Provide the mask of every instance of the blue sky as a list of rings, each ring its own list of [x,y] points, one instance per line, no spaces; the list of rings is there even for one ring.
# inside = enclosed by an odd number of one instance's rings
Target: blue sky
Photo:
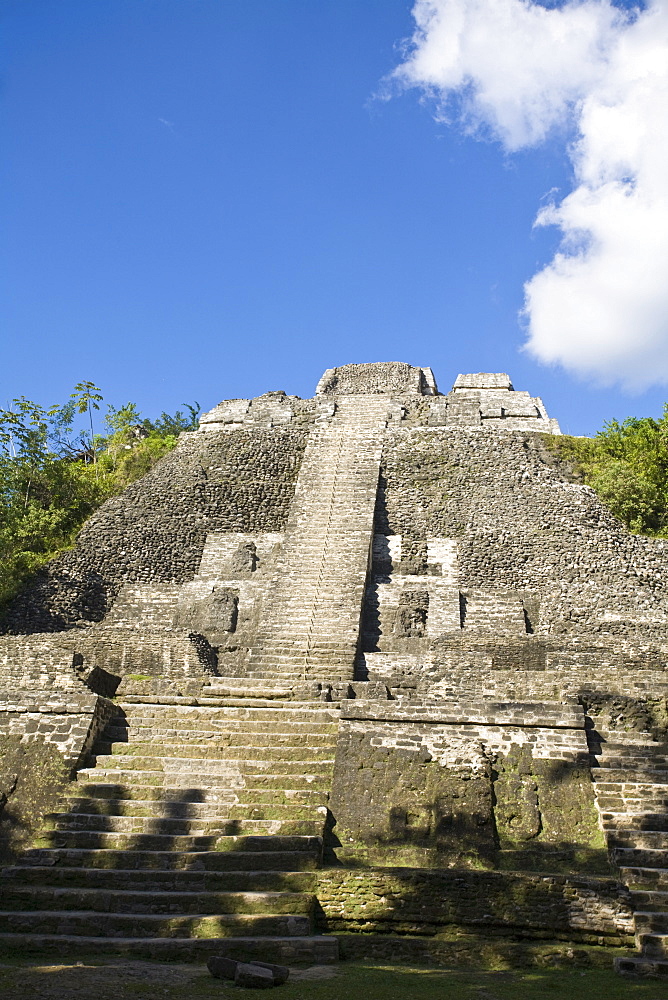
[[[379,99],[382,81],[403,60],[400,45],[415,29],[409,2],[388,0],[3,0],[0,19],[4,53],[1,81],[3,268],[0,406],[19,393],[47,404],[63,400],[77,380],[93,379],[116,406],[131,399],[149,416],[197,399],[206,410],[223,398],[253,396],[274,388],[310,397],[324,368],[351,362],[398,360],[433,366],[441,391],[447,391],[459,371],[507,371],[517,387],[543,396],[549,411],[570,433],[594,433],[606,418],[659,413],[667,391],[660,386],[631,397],[615,387],[601,388],[520,351],[526,336],[518,319],[525,282],[552,258],[560,237],[554,226],[533,229],[535,215],[550,191],[567,192],[573,181],[563,128],[539,146],[511,152],[497,141],[482,142],[434,118],[432,103],[416,88]]]

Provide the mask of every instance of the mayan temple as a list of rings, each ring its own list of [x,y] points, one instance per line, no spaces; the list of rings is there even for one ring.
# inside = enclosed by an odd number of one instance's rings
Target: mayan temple
[[[5,847],[0,924],[0,948],[201,960],[214,953],[268,961],[329,963],[341,958],[512,963],[616,963],[619,970],[668,975],[668,542],[629,534],[561,459],[554,444],[560,428],[539,399],[514,389],[507,374],[459,374],[451,390],[440,393],[431,370],[402,363],[353,364],[325,371],[311,400],[276,392],[219,403],[151,472],[102,506],[81,531],[76,546],[49,563],[5,612],[0,639],[0,827]]]

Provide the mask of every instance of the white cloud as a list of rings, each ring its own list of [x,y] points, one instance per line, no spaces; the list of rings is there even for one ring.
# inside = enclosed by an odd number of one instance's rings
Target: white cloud
[[[550,10],[530,0],[418,0],[413,10],[417,26],[406,60],[393,75],[403,86],[418,86],[437,100],[439,118],[456,119],[469,131],[485,131],[501,141],[508,152],[540,143],[555,126],[570,125],[577,137],[570,148],[574,171],[574,189],[561,201],[541,210],[536,224],[559,226],[563,243],[551,263],[526,283],[527,350],[543,362],[560,364],[578,374],[636,389],[668,381],[668,0],[655,0],[635,17],[621,11],[606,0],[570,0]]]

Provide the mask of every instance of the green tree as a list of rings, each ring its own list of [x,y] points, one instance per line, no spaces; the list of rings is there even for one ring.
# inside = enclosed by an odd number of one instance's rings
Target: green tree
[[[92,414],[102,401],[101,391],[91,382],[79,382],[66,403],[46,409],[22,396],[14,399],[7,409],[0,409],[0,607],[17,592],[30,574],[71,544],[85,521],[103,501],[146,472],[174,447],[181,431],[196,429],[199,405],[184,404],[188,414],[178,411],[172,415],[163,412],[156,421],[142,418],[135,404],[130,402],[118,408],[108,405],[105,421],[106,435],[95,435]],[[78,430],[75,426],[77,414],[88,414],[90,433]]]
[[[551,439],[551,445],[577,468],[584,481],[596,491],[606,505],[632,532],[668,538],[668,403],[659,419],[630,417],[622,421],[612,420],[605,423],[603,429],[593,438],[564,437]]]
[[[99,403],[104,399],[101,394],[101,390],[90,381],[83,381],[74,386],[74,391],[70,397],[74,404],[76,412],[82,414],[88,412],[90,424],[90,442],[93,464],[97,463],[92,410],[100,410]]]
[[[51,431],[59,433],[62,428],[60,408],[54,406],[48,411],[23,397],[13,400],[9,409],[0,409],[0,602],[11,597],[25,577],[67,545],[83,522],[109,494],[109,483],[98,482],[84,465],[64,459],[52,448]]]

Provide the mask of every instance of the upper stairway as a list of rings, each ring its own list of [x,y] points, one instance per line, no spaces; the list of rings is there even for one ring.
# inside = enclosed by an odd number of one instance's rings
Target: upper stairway
[[[259,677],[343,681],[352,679],[360,627],[361,612],[373,533],[373,522],[384,430],[387,425],[390,397],[382,395],[352,395],[337,397],[335,414],[329,423],[316,427],[311,436],[304,456],[285,533],[284,543],[249,663],[248,675]]]

